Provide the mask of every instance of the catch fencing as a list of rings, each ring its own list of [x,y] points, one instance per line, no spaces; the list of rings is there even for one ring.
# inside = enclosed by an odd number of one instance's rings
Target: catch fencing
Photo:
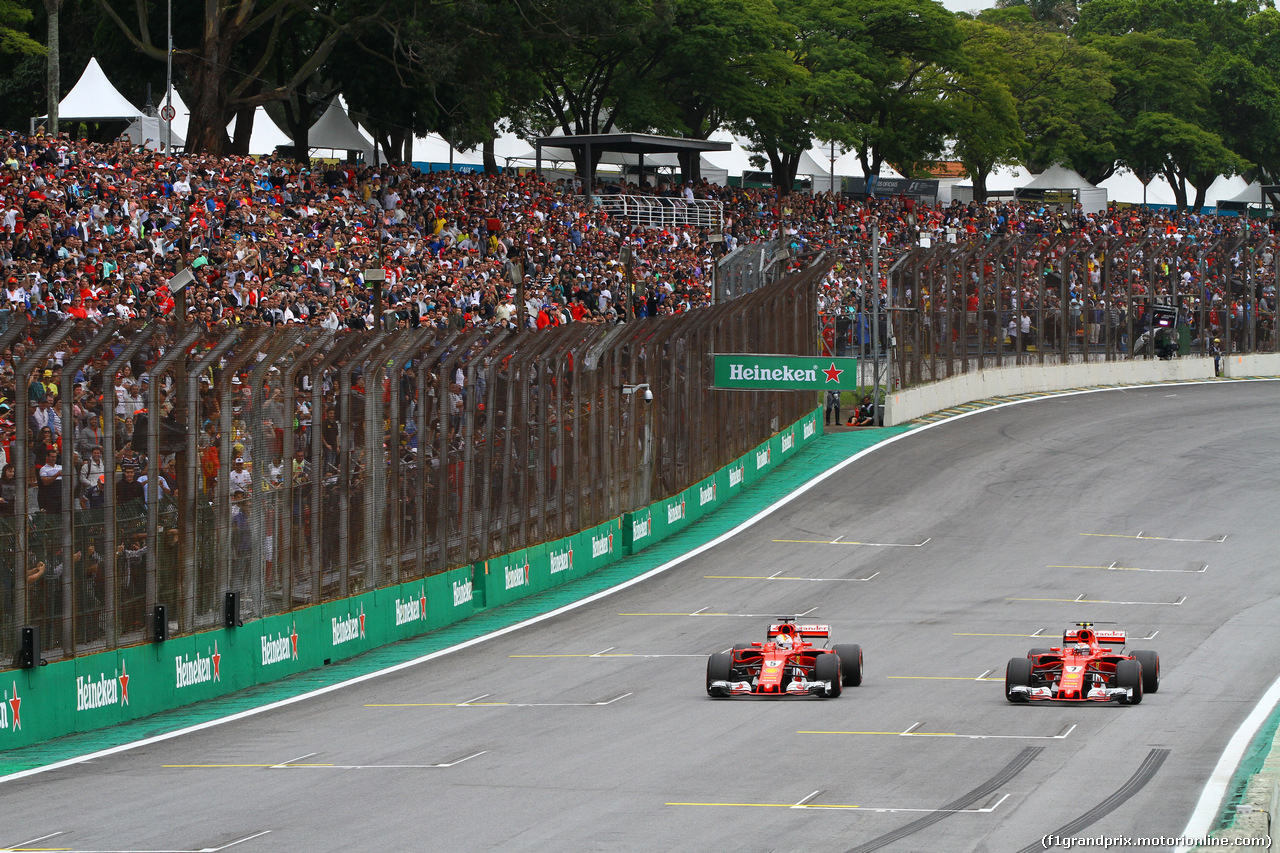
[[[422,329],[336,334],[312,327],[192,328],[167,322],[133,325],[72,322],[36,327],[11,316],[0,324],[0,349],[14,355],[14,428],[0,495],[8,504],[0,523],[0,628],[6,669],[21,626],[36,625],[49,662],[148,641],[161,624],[174,637],[223,625],[226,592],[238,592],[242,619],[263,617],[430,575],[576,532],[682,491],[812,410],[812,392],[712,391],[712,352],[809,353],[818,351],[816,286],[829,265],[823,263],[718,307],[620,325],[572,323],[534,333]],[[52,382],[64,393],[54,409],[29,402],[25,387]],[[622,387],[648,384],[653,402]]]
[[[890,388],[910,387],[992,367],[1095,362],[1130,359],[1280,351],[1276,327],[1276,285],[1280,264],[1280,240],[1264,230],[1181,244],[1164,236],[1098,239],[1061,234],[1035,239],[1017,236],[916,248],[896,256],[881,268],[879,345],[890,372],[887,383]],[[824,351],[873,359],[873,312],[869,292],[845,300],[844,310],[823,314]],[[870,270],[862,269],[862,280],[871,281]]]

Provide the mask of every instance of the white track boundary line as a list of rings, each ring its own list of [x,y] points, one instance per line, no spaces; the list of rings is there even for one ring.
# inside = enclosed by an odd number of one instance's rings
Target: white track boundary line
[[[801,485],[791,492],[719,536],[647,572],[579,600],[515,624],[390,667],[220,718],[42,766],[0,776],[0,784],[110,756],[271,711],[415,666],[514,632],[590,604],[664,573],[736,536],[874,451],[940,426],[997,409],[1062,397],[1146,388],[1213,384],[1202,382],[1177,382],[1084,389],[1046,396],[1014,400],[962,413],[899,433],[860,451]],[[1280,701],[1280,678],[1272,689],[1278,693],[1275,701]],[[1240,382],[1277,381],[1272,379],[1245,379]]]
[[[1182,836],[1187,838],[1208,836],[1220,813],[1222,801],[1245,751],[1261,727],[1280,702],[1280,677],[1270,686],[1232,736],[1204,788]],[[1184,845],[1175,848],[1175,853],[1187,853],[1192,847]]]

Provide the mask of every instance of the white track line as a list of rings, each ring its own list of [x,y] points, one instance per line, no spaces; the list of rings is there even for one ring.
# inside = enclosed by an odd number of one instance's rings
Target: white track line
[[[1184,838],[1204,837],[1209,834],[1219,815],[1222,801],[1245,751],[1260,728],[1280,702],[1280,677],[1266,691],[1229,741],[1204,788],[1188,823],[1182,834]],[[1192,847],[1183,845],[1176,848],[1174,853],[1187,853]]]
[[[728,541],[875,451],[941,426],[998,409],[1049,399],[1171,385],[1199,385],[1204,383],[1153,383],[1146,385],[1096,388],[1065,392],[1048,397],[1035,397],[1008,401],[984,408],[962,413],[899,433],[860,451],[828,469],[719,536],[648,571],[614,586],[534,617],[458,644],[370,673],[220,718],[42,766],[0,776],[0,784],[136,749],[274,710],[410,668],[520,630],[580,608],[637,585],[666,572]],[[1276,381],[1268,379],[1244,379],[1240,382]],[[1280,701],[1280,679],[1275,686]]]

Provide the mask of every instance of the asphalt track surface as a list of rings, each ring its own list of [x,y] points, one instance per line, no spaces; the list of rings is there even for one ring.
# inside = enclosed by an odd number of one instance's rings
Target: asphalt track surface
[[[620,851],[1022,851],[1050,833],[1136,837],[1180,834],[1224,746],[1280,671],[1276,496],[1280,493],[1280,382],[1234,382],[1133,389],[1046,399],[981,412],[907,435],[868,454],[731,539],[643,583],[537,624],[403,670],[273,711],[0,785],[0,844],[77,851],[615,850]],[[1161,654],[1162,687],[1140,705],[1009,705],[1001,688],[1006,661],[1048,641],[1076,619],[1115,623]],[[866,652],[866,680],[837,699],[711,700],[704,694],[705,655],[762,635],[769,619],[782,613],[831,624],[834,642],[860,642]]]

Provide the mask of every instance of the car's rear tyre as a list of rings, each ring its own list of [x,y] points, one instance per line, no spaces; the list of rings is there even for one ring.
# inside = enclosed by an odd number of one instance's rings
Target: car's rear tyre
[[[1028,653],[1028,658],[1034,658],[1042,655],[1051,654],[1052,650],[1048,648],[1033,648]]]
[[[842,677],[844,686],[853,687],[859,686],[863,679],[863,653],[859,644],[837,644],[832,647],[835,654],[839,657]]]
[[[1118,661],[1116,667],[1116,686],[1132,691],[1130,698],[1120,698],[1121,704],[1139,704],[1143,697],[1143,666],[1138,660],[1127,659]]]
[[[836,698],[842,693],[841,669],[842,661],[840,656],[833,651],[816,656],[814,667],[815,680],[828,682],[830,686],[825,693],[826,698]]]
[[[1160,673],[1159,654],[1152,650],[1137,650],[1131,654],[1142,666],[1143,693],[1158,693]]]
[[[713,654],[708,658],[706,679],[707,683],[707,693],[714,698],[722,698],[729,695],[728,691],[723,688],[713,688],[712,683],[716,681],[729,681],[732,671],[733,655],[727,651]]]
[[[1006,673],[1005,686],[1006,698],[1013,703],[1026,703],[1029,697],[1012,692],[1013,687],[1031,687],[1032,661],[1028,658],[1012,658],[1008,663]]]

